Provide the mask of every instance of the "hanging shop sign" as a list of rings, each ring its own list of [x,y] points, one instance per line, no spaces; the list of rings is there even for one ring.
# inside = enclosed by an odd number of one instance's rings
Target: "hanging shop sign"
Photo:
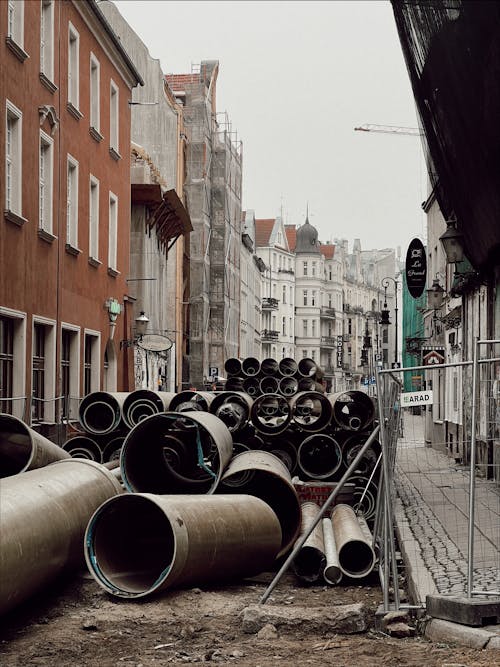
[[[164,352],[168,350],[172,347],[172,341],[166,336],[161,335],[157,334],[145,334],[137,341],[137,345],[143,349],[148,351],[157,352]]]
[[[406,281],[409,293],[413,298],[417,298],[422,295],[426,285],[427,271],[427,263],[424,245],[420,239],[414,238],[410,243],[407,252],[405,265]]]

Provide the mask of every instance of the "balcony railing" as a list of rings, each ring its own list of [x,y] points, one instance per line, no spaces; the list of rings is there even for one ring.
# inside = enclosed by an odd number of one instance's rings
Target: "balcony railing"
[[[279,268],[278,271],[278,273],[283,273],[294,274],[294,270],[290,268]]]
[[[275,330],[269,330],[265,329],[261,331],[261,339],[263,342],[270,341],[277,341],[279,336],[279,331]]]
[[[326,307],[322,306],[320,310],[320,317],[325,318],[335,318],[335,309],[331,307]]]
[[[321,347],[325,347],[332,348],[336,347],[337,343],[337,339],[334,337],[325,336],[321,336]]]
[[[275,298],[269,297],[265,297],[263,298],[262,299],[262,308],[266,310],[274,310],[278,308],[278,300]]]

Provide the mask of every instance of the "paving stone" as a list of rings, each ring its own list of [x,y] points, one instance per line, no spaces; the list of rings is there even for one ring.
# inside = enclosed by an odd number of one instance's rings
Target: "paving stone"
[[[271,624],[278,628],[294,629],[300,627],[302,631],[319,632],[333,632],[341,634],[348,634],[366,631],[367,625],[366,619],[367,613],[366,607],[361,603],[342,605],[326,608],[303,607],[292,605],[251,605],[242,610],[243,632],[248,633],[256,633],[267,624]]]

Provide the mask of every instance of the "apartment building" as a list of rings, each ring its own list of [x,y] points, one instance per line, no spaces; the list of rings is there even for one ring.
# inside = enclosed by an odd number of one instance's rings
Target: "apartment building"
[[[0,410],[20,417],[50,433],[50,426],[64,417],[74,418],[80,397],[95,389],[120,390],[127,381],[118,342],[128,336],[126,297],[128,292],[130,217],[130,108],[131,90],[144,82],[94,0],[25,2],[18,0],[0,3],[0,92],[3,121],[0,125],[0,141],[5,157],[0,163],[0,190],[4,211],[0,225]]]

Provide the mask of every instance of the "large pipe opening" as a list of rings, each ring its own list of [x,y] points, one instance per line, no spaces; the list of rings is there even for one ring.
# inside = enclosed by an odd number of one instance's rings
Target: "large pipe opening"
[[[257,430],[262,433],[271,435],[280,433],[286,429],[290,421],[291,417],[290,407],[286,398],[279,394],[263,394],[254,401],[251,411],[251,419],[252,423]]]
[[[84,397],[80,403],[79,408],[79,416],[80,422],[85,430],[93,434],[106,434],[116,429],[119,425],[122,418],[122,406],[125,399],[128,394],[122,392],[114,394],[105,392],[94,392]]]
[[[326,479],[334,475],[338,470],[342,462],[341,450],[339,445],[333,437],[322,434],[316,434],[305,438],[298,448],[298,466],[305,475],[312,479]]]

